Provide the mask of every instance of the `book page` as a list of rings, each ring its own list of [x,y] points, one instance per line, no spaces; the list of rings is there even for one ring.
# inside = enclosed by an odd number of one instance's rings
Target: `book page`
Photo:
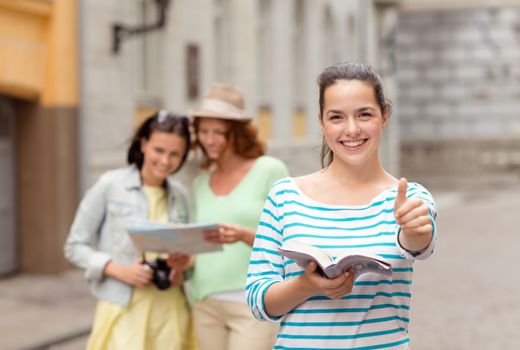
[[[289,240],[291,241],[284,242],[281,248],[279,248],[279,253],[284,256],[295,261],[300,267],[305,268],[309,261],[314,261],[318,264],[321,269],[325,269],[332,263],[332,259],[321,249],[310,245],[304,244],[294,240]]]
[[[332,279],[339,276],[350,268],[352,268],[356,278],[365,273],[370,272],[376,273],[387,276],[392,275],[391,264],[387,262],[384,258],[369,253],[361,252],[358,250],[342,250],[333,252],[337,255],[335,260],[320,248],[302,243],[295,240],[291,240],[284,243],[278,250],[280,254],[295,261],[300,267],[304,268],[311,261],[316,261],[325,276]]]
[[[337,257],[336,264],[343,272],[349,269],[352,269],[354,273],[356,278],[365,273],[371,272],[376,273],[387,276],[391,275],[391,264],[387,262],[384,258],[372,254],[366,253],[355,253]]]

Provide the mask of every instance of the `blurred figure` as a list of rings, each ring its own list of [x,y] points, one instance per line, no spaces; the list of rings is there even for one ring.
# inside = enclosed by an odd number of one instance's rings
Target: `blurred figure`
[[[422,185],[395,178],[384,169],[379,158],[379,147],[382,134],[390,116],[391,106],[385,98],[380,77],[369,65],[345,63],[326,68],[319,78],[320,123],[323,135],[322,152],[323,170],[305,176],[285,179],[276,183],[270,193],[259,224],[248,275],[247,300],[255,316],[259,319],[282,322],[275,348],[336,349],[409,349],[408,329],[413,264],[416,259],[425,259],[432,254],[435,243],[435,225],[436,209],[431,195]],[[278,253],[277,248],[284,243],[292,240],[319,247],[334,257],[340,252],[366,252],[386,258],[392,265],[392,276],[386,277],[372,273],[362,274],[355,281],[355,271],[349,270],[334,279],[325,278],[312,260],[304,269]]]
[[[128,152],[128,167],[106,172],[89,190],[81,201],[65,245],[65,255],[72,263],[85,269],[85,275],[91,292],[98,300],[92,332],[86,349],[98,350],[103,349],[163,349],[182,350],[191,349],[189,332],[191,323],[187,302],[180,285],[183,280],[183,268],[190,257],[181,255],[169,259],[171,272],[166,272],[166,286],[154,280],[155,285],[150,282],[156,273],[149,267],[167,261],[156,254],[147,254],[145,262],[129,238],[126,228],[129,219],[145,219],[161,222],[188,222],[190,218],[190,207],[185,188],[170,177],[184,164],[190,144],[189,121],[187,117],[175,115],[165,111],[161,111],[142,122],[133,137]]]
[[[245,287],[248,262],[255,235],[255,231],[268,191],[275,181],[288,175],[288,170],[280,160],[264,155],[264,146],[257,137],[257,130],[251,123],[252,117],[245,115],[243,94],[231,85],[215,84],[206,95],[200,108],[193,111],[196,145],[205,156],[201,167],[205,170],[193,181],[193,194],[195,202],[195,222],[218,222],[221,228],[207,233],[207,239],[214,242],[224,243],[224,251],[197,255],[190,286],[194,304],[193,313],[197,342],[200,350],[216,350],[271,349],[275,340],[277,325],[257,322],[249,311],[245,299]]]

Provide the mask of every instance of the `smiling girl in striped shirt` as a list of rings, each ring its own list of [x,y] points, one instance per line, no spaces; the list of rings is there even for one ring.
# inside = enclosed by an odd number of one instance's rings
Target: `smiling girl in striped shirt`
[[[417,259],[424,259],[431,255],[435,242],[435,224],[436,210],[432,196],[422,185],[393,177],[382,166],[378,151],[383,131],[389,120],[391,108],[384,95],[380,78],[373,68],[363,64],[344,63],[327,68],[318,79],[320,94],[320,122],[323,135],[322,158],[323,170],[301,177],[283,179],[274,184],[264,207],[257,231],[248,272],[247,300],[253,313],[257,319],[282,322],[274,349],[409,349],[408,330],[413,263]],[[367,252],[381,256],[393,264],[391,277],[368,273],[355,279],[351,270],[334,279],[324,278],[317,270],[316,264],[312,262],[302,269],[292,261],[278,254],[277,248],[289,240],[295,240],[321,248],[334,256],[337,252],[346,250]]]

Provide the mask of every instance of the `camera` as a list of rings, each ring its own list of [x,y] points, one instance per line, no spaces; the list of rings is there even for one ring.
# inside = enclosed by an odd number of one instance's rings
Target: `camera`
[[[160,290],[164,290],[168,289],[171,285],[171,283],[169,279],[169,275],[171,270],[167,263],[166,259],[161,258],[157,258],[153,261],[148,261],[144,260],[143,264],[149,266],[153,271],[153,276],[152,280],[156,287]]]

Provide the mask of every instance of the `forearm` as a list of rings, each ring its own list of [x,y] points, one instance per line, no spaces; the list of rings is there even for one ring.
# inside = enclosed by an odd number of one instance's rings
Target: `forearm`
[[[427,232],[419,234],[415,233],[409,233],[406,231],[401,229],[398,239],[401,246],[407,250],[411,251],[415,251],[419,252],[427,248],[430,244],[433,237],[433,230],[431,229]]]
[[[149,284],[152,278],[153,272],[149,266],[142,264],[141,260],[136,260],[130,265],[124,265],[116,263],[109,261],[105,266],[103,270],[104,275],[111,277],[133,286],[139,287],[143,287]]]
[[[268,315],[272,317],[276,317],[284,315],[306,300],[310,298],[313,294],[311,287],[302,282],[302,278],[300,275],[299,277],[283,282],[273,284],[267,291],[264,297],[265,310]]]
[[[120,280],[123,273],[123,266],[118,264],[111,261],[109,261],[105,266],[103,270],[103,275],[114,278]]]
[[[254,243],[256,233],[253,231],[246,228],[243,228],[243,236],[242,241],[248,245],[252,247]]]

